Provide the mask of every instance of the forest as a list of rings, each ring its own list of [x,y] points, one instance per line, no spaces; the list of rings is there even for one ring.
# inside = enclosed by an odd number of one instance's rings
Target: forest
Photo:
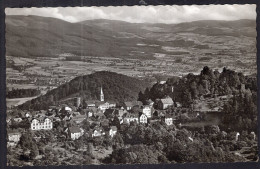
[[[213,98],[217,96],[228,96],[229,101],[225,103],[221,110],[224,114],[222,118],[222,122],[219,128],[239,131],[245,130],[258,132],[257,131],[257,81],[256,76],[246,76],[242,73],[238,73],[232,70],[224,68],[221,74],[218,70],[213,71],[213,70],[206,66],[205,66],[199,75],[195,75],[190,73],[182,78],[169,78],[165,84],[156,83],[150,88],[146,88],[144,92],[139,92],[138,100],[144,102],[149,99],[155,100],[159,98],[162,98],[167,95],[171,96],[175,102],[180,102],[185,107],[190,108],[190,111],[192,111],[192,106],[195,101],[206,98]]]
[[[71,81],[64,84],[55,89],[48,92],[44,95],[20,105],[19,108],[27,110],[29,109],[38,110],[47,109],[51,105],[55,105],[61,101],[65,99],[76,97],[80,97],[84,100],[89,101],[94,101],[99,100],[100,90],[102,86],[106,101],[111,101],[119,103],[125,101],[132,101],[137,100],[139,91],[143,91],[149,84],[148,82],[140,80],[124,75],[106,71],[101,71],[89,75],[81,76],[75,78]]]
[[[36,89],[16,89],[12,88],[14,89],[8,91],[7,89],[6,99],[7,98],[11,99],[14,98],[20,98],[29,97],[33,97],[39,95],[41,93],[40,90]]]

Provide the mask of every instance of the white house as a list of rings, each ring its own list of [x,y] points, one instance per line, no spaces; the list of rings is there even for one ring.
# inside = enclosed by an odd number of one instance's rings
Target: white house
[[[65,109],[67,111],[72,111],[72,109],[70,107],[66,106]]]
[[[123,119],[124,119],[124,122],[128,123],[128,124],[133,121],[134,122],[135,120],[138,124],[139,121],[138,116],[137,114],[133,114],[127,113]]]
[[[110,101],[109,106],[109,108],[115,108],[116,107],[116,103],[112,102],[112,104]]]
[[[158,108],[164,110],[162,109],[166,109],[174,104],[173,100],[171,99],[173,98],[171,98],[168,96],[164,98],[159,100],[158,104]]]
[[[20,141],[21,133],[17,132],[8,132],[8,141],[11,142],[16,142],[16,143]]]
[[[87,116],[90,117],[92,117],[93,116],[93,112],[89,111]]]
[[[14,121],[19,123],[20,122],[22,121],[22,118],[18,117],[12,119],[14,120]]]
[[[82,136],[84,134],[84,130],[81,128],[73,126],[74,127],[70,127],[65,130],[65,131],[72,140],[75,140]]]
[[[92,137],[98,137],[106,134],[105,133],[101,128],[95,128],[93,131]]]
[[[94,102],[86,102],[88,108],[93,107],[95,107],[96,106]]]
[[[146,119],[148,119],[146,115],[145,114],[141,114],[139,117],[140,124],[141,123],[146,123],[144,124],[148,123],[148,120]]]
[[[168,125],[173,125],[173,117],[169,115],[166,114],[166,115],[162,117],[163,121]]]
[[[101,102],[97,104],[97,107],[103,112],[107,109],[111,108],[110,107],[110,104],[107,102]]]
[[[109,131],[109,135],[112,137],[114,137],[116,135],[117,131],[117,127],[116,126],[112,126]]]
[[[138,106],[139,107],[143,105],[141,101],[135,101],[131,102],[124,102],[124,108],[127,110],[131,110],[134,106]]]
[[[153,117],[152,116],[152,108],[149,106],[144,106],[142,110],[143,115],[144,114],[149,118]]]
[[[42,117],[38,117],[40,118],[34,118],[31,122],[31,129],[34,130],[49,130],[53,128],[53,124],[51,120],[48,118]]]

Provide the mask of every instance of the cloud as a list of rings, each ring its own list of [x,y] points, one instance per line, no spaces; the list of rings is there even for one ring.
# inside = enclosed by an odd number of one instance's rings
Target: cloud
[[[102,19],[121,20],[129,22],[133,22],[138,23],[142,22],[157,23],[176,23],[192,21],[201,20],[227,20],[250,19],[256,19],[256,5],[251,5],[193,5],[189,6],[187,5],[179,6],[175,5],[171,6],[136,6],[130,7],[126,6],[116,7],[111,6],[109,7],[72,7],[44,8],[7,8],[5,12],[8,15],[35,15],[47,17],[52,17],[64,20],[70,22],[77,22],[85,20],[94,19]]]

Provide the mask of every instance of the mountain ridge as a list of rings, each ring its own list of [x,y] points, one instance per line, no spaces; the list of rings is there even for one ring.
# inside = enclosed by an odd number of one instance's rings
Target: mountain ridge
[[[57,57],[64,53],[69,53],[80,56],[109,57],[143,59],[154,59],[154,53],[163,53],[170,56],[173,52],[162,49],[165,46],[173,46],[177,43],[179,43],[177,35],[184,39],[188,38],[184,35],[178,35],[182,33],[191,33],[195,35],[201,35],[210,37],[215,36],[246,36],[251,38],[256,36],[255,23],[253,20],[223,21],[196,21],[171,25],[158,23],[154,24],[149,23],[131,23],[123,21],[107,20],[90,20],[74,23],[69,22],[55,18],[35,16],[36,15],[24,16],[13,15],[11,16],[6,16],[6,52],[7,56],[31,57]],[[195,43],[187,46],[192,47],[199,45]],[[138,44],[149,44],[141,47]],[[207,23],[210,27],[206,27]]]

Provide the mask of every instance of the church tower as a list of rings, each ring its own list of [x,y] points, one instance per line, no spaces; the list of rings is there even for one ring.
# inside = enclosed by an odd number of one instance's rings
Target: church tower
[[[104,101],[104,96],[102,88],[102,85],[101,87],[100,100],[100,101]]]

